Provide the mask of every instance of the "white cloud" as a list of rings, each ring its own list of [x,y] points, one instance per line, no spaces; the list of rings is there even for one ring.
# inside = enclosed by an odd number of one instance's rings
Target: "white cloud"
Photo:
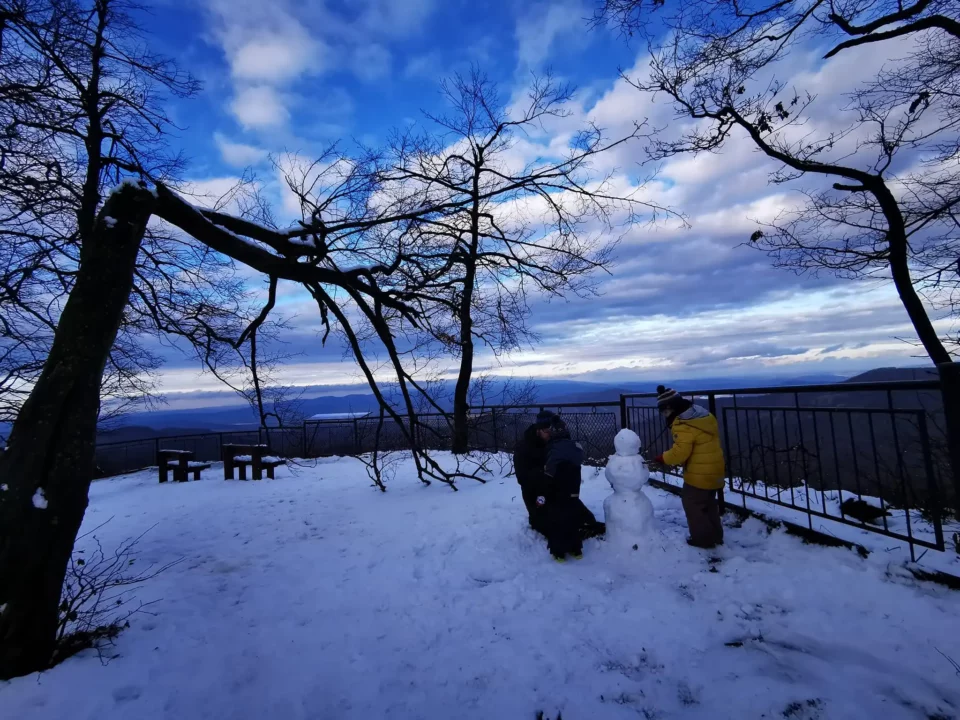
[[[222,176],[216,177],[195,179],[186,181],[182,186],[181,193],[197,206],[235,213],[239,211],[238,194],[242,189],[241,177],[236,176]],[[252,276],[257,274],[252,272]]]
[[[553,49],[555,43],[563,40],[568,51],[571,43],[575,45],[585,42],[586,30],[583,18],[588,14],[584,3],[579,0],[564,0],[566,1],[535,5],[518,19],[515,32],[517,42],[518,64],[522,71],[539,69]]]
[[[395,0],[359,0],[354,4],[360,8],[360,12],[356,27],[364,33],[374,33],[384,37],[402,37],[417,32],[435,8],[435,0],[406,0],[402,2]]]
[[[255,86],[245,88],[239,91],[231,103],[230,110],[245,129],[265,129],[274,128],[285,124],[289,117],[289,113],[285,101],[277,91],[269,86]]]
[[[371,82],[381,79],[389,74],[391,67],[391,53],[381,45],[373,43],[356,48],[352,63],[352,68],[357,77],[366,82]]]
[[[305,35],[304,29],[298,26],[292,35],[276,35],[268,37],[255,38],[243,44],[231,55],[231,66],[234,77],[243,80],[278,82],[294,78],[306,71],[319,72],[322,67],[324,48],[318,41],[300,35]]]
[[[267,3],[256,0],[206,0],[212,19],[212,33],[223,49],[231,68],[231,74],[239,80],[278,82],[293,79],[303,72],[315,67],[318,60],[325,52],[325,47],[320,37],[312,34],[285,1]]]
[[[267,151],[250,145],[233,142],[217,131],[214,135],[214,140],[221,154],[223,161],[229,165],[236,167],[246,167],[258,164],[265,160],[268,155]]]
[[[407,63],[402,73],[406,79],[417,78],[435,79],[445,71],[441,64],[441,59],[439,54],[435,52],[431,52],[426,54],[413,57]]]
[[[320,77],[336,69],[347,69],[365,82],[374,82],[390,75],[393,53],[384,43],[416,33],[434,8],[434,0],[411,0],[400,4],[391,0],[359,0],[346,8],[325,0],[312,0],[298,5],[291,0],[205,0],[211,21],[210,36],[222,49],[229,66],[235,90],[229,109],[245,128],[276,130],[287,123],[297,99],[295,83],[308,76]]]

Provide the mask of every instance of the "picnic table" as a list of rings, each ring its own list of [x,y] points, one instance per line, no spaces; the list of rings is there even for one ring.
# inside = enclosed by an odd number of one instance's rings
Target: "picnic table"
[[[210,463],[197,462],[193,460],[196,454],[192,451],[174,449],[159,449],[157,455],[157,462],[159,470],[159,483],[167,483],[169,471],[173,469],[173,480],[180,482],[187,482],[189,473],[193,474],[194,480],[199,480],[201,471],[211,467]]]
[[[223,444],[222,449],[222,455],[224,466],[224,480],[234,480],[234,468],[239,469],[239,480],[246,480],[246,469],[248,465],[252,468],[252,480],[262,480],[263,470],[266,469],[268,479],[275,479],[275,467],[285,464],[285,460],[279,457],[269,456],[264,454],[270,450],[267,445]]]

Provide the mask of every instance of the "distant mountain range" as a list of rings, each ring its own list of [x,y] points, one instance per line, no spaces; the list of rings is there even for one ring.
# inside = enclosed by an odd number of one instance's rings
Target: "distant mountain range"
[[[104,443],[213,432],[223,432],[257,428],[258,418],[249,405],[236,405],[133,413],[120,419],[99,433],[99,442]],[[614,386],[608,384],[566,380],[543,379],[535,381],[536,395],[532,402],[548,404],[617,401],[622,393],[654,392],[657,383],[641,382]],[[820,374],[803,376],[702,378],[693,380],[664,381],[666,385],[680,389],[737,388],[757,386],[778,386],[835,383],[846,381],[844,376]],[[372,393],[357,392],[345,395],[308,398],[301,401],[301,412],[305,417],[320,414],[362,412],[375,410],[378,406]],[[880,374],[876,379],[889,379],[891,375],[910,376],[923,371],[908,369],[883,369],[870,372]],[[503,387],[494,385],[491,404],[497,404]]]

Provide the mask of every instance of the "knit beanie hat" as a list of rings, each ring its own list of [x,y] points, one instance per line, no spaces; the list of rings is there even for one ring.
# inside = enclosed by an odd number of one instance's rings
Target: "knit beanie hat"
[[[556,414],[551,411],[543,410],[538,413],[534,425],[539,429],[546,429],[550,427],[556,417],[557,418]]]
[[[676,414],[683,412],[691,407],[692,403],[684,398],[673,389],[661,385],[657,387],[658,398],[657,396],[657,405],[660,410],[669,410]]]

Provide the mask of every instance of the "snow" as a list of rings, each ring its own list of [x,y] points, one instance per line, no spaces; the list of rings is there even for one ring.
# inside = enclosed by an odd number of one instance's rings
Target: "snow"
[[[105,224],[109,229],[115,227],[117,220],[111,216],[108,216],[103,219]]]
[[[32,498],[32,503],[34,507],[38,509],[43,510],[47,509],[48,503],[46,499],[44,490],[42,488],[38,488]]]
[[[323,413],[312,415],[308,420],[330,420],[353,419],[365,418],[372,414],[368,411],[362,412],[351,412],[329,413]]]
[[[5,492],[9,490],[9,486],[5,483],[1,484],[0,485],[0,491],[1,491]]]
[[[726,502],[744,507],[772,519],[789,521],[809,528],[807,513],[764,501],[763,496],[806,509],[808,500],[811,509],[838,518],[842,517],[840,508],[842,501],[858,497],[857,493],[833,491],[810,490],[808,495],[805,485],[791,489],[767,487],[760,481],[747,488],[761,498],[746,497],[737,493],[726,493]],[[847,541],[857,543],[893,562],[910,562],[908,543],[856,526],[848,525],[814,516],[812,520],[813,530]],[[947,551],[943,552],[916,546],[917,567],[928,572],[941,571],[960,577],[960,557],[951,540],[953,533],[960,531],[960,521],[948,517],[942,523]],[[911,510],[909,514],[910,530],[914,538],[934,542],[936,537],[934,526],[919,511]],[[876,526],[882,528],[885,521],[887,530],[908,537],[907,516],[903,509],[888,507],[889,516],[877,521]],[[681,481],[676,477],[657,474],[655,478],[678,486]],[[876,507],[882,506],[879,498],[862,494],[863,500]]]
[[[108,195],[112,195],[121,191],[127,187],[131,187],[139,189],[146,189],[146,183],[134,178],[126,178],[111,189],[108,193]],[[157,195],[156,188],[150,188],[149,192],[155,196]]]
[[[726,546],[711,554],[688,547],[679,498],[649,487],[659,526],[647,552],[618,553],[599,540],[586,541],[583,561],[553,562],[541,537],[529,529],[516,481],[493,474],[486,485],[461,480],[457,493],[437,483],[423,488],[413,476],[409,459],[401,462],[386,494],[373,489],[362,464],[353,458],[335,458],[280,467],[275,483],[156,484],[155,469],[94,482],[83,528],[110,550],[149,529],[139,544],[138,567],[184,560],[136,591],[153,614],[134,616],[104,664],[90,651],[42,674],[0,683],[3,717],[51,720],[198,718],[358,718],[533,718],[537,711],[571,720],[645,718],[761,718],[827,719],[956,717],[960,709],[960,682],[944,654],[960,661],[960,594],[916,579],[878,552],[865,560],[849,550],[808,545],[755,519],[727,527]],[[581,497],[597,515],[609,488],[601,472],[587,467]]]
[[[173,449],[164,449],[160,448],[159,452],[164,453],[171,455],[192,455],[195,453],[189,450]]]

